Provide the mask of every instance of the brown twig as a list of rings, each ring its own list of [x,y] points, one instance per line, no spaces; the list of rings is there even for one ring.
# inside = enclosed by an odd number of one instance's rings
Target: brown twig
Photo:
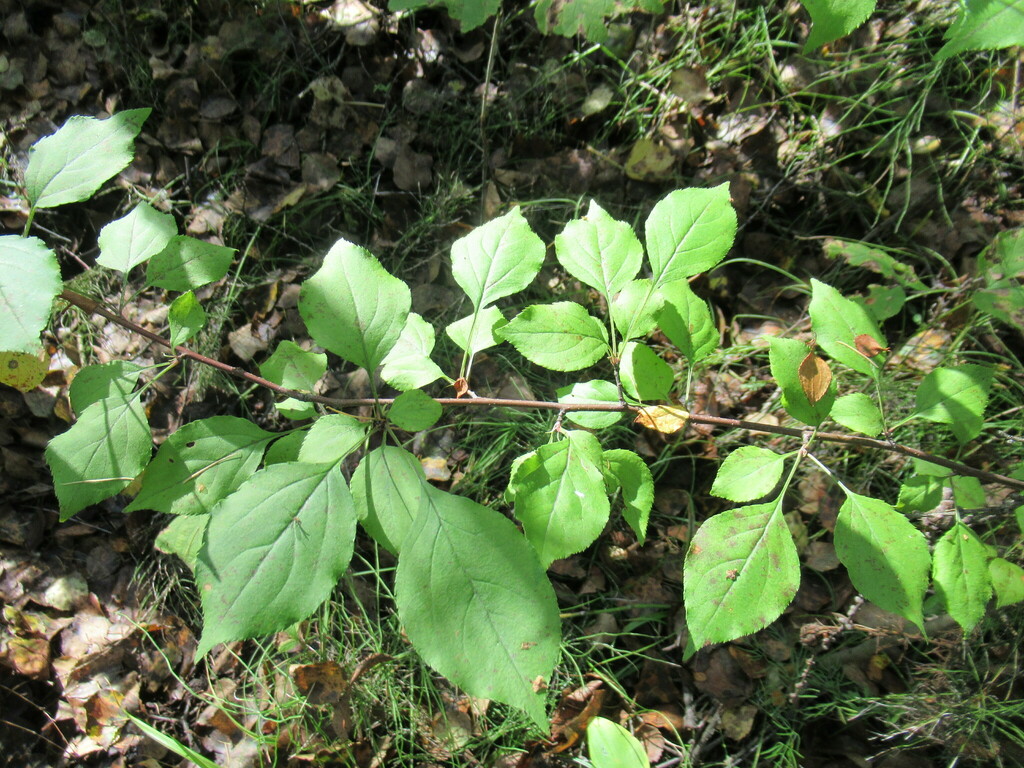
[[[1024,481],[976,468],[908,446],[874,438],[831,432],[817,432],[815,438],[822,441],[881,450],[926,461],[952,470],[958,474],[975,477],[984,482],[998,484],[1024,492]],[[286,388],[240,368],[211,358],[180,345],[172,349],[176,356],[207,365],[246,381],[269,389],[275,393],[301,401],[317,403],[335,409],[340,409],[371,405],[391,405],[394,398],[332,398]],[[643,408],[623,403],[564,403],[548,401],[476,397],[454,398],[434,398],[441,406],[464,407],[497,407],[568,412],[640,412]],[[171,344],[166,339],[125,318],[94,300],[69,290],[64,290],[59,297],[88,313],[95,313],[170,350]],[[806,433],[804,429],[691,413],[689,419],[692,423],[790,436],[800,438]]]

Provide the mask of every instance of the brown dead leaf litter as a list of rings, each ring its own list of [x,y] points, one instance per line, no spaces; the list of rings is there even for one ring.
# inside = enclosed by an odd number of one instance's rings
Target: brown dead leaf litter
[[[1021,191],[1020,123],[998,98],[985,105],[986,148],[1013,172],[991,178],[984,162],[950,177],[949,165],[961,150],[945,104],[920,131],[947,143],[939,153],[919,146],[927,174],[896,166],[885,188],[886,160],[866,150],[878,137],[848,131],[834,105],[863,86],[856,76],[828,81],[826,61],[790,56],[779,59],[777,87],[757,67],[708,75],[728,54],[715,34],[728,8],[683,8],[677,15],[625,17],[617,50],[626,67],[606,55],[576,56],[587,44],[538,34],[527,16],[508,14],[499,30],[489,82],[491,26],[464,34],[440,11],[402,17],[360,0],[242,4],[221,0],[147,2],[0,0],[0,116],[8,175],[20,179],[29,146],[73,114],[102,115],[128,107],[153,106],[133,163],[108,194],[37,218],[71,278],[94,262],[98,229],[140,197],[176,217],[185,233],[244,251],[250,270],[206,343],[208,352],[234,364],[257,366],[281,338],[306,342],[296,310],[297,286],[326,244],[341,235],[364,244],[412,284],[414,308],[437,325],[453,319],[457,292],[443,261],[450,241],[516,202],[567,200],[534,206],[534,224],[551,240],[581,197],[640,221],[656,199],[673,187],[728,182],[743,226],[733,254],[801,274],[837,274],[821,237],[912,240],[962,268],[997,231],[1022,224]],[[655,765],[751,765],[787,728],[799,731],[801,766],[862,766],[885,751],[870,717],[843,724],[821,704],[832,695],[817,674],[870,697],[908,692],[916,668],[954,669],[962,658],[956,633],[940,622],[928,627],[930,641],[857,598],[830,542],[839,501],[823,473],[806,474],[787,520],[798,542],[805,573],[794,605],[763,633],[680,660],[688,639],[679,602],[682,557],[696,522],[719,509],[707,492],[709,470],[727,440],[693,428],[687,438],[645,431],[633,438],[640,454],[674,461],[658,492],[650,536],[642,547],[622,524],[587,552],[551,566],[565,611],[569,649],[594,667],[560,681],[548,740],[487,746],[501,715],[435,679],[433,699],[407,684],[403,716],[371,695],[387,680],[426,681],[396,634],[386,655],[362,645],[331,659],[304,634],[273,638],[273,664],[250,643],[236,644],[195,665],[196,608],[187,596],[188,569],[153,548],[163,521],[143,512],[124,516],[117,498],[59,525],[41,450],[71,419],[66,383],[79,365],[116,359],[152,364],[161,353],[114,325],[101,328],[69,313],[54,331],[46,379],[28,393],[0,389],[0,759],[10,766],[156,766],[182,763],[130,725],[126,710],[226,766],[569,765],[582,745],[587,722],[599,713],[631,726]],[[765,335],[807,335],[800,321],[803,297],[788,284],[738,262],[697,286],[714,303],[727,341],[756,347]],[[694,384],[693,411],[778,423],[783,413],[749,358],[739,357]],[[148,409],[157,439],[195,417],[243,410],[229,389],[192,374],[155,388]],[[458,425],[414,443],[433,483],[457,486],[472,464]],[[101,284],[92,291],[145,327],[165,331],[166,296]],[[530,379],[482,356],[472,385],[480,394],[533,398]],[[959,331],[955,312],[899,352],[914,371],[934,368],[933,353]],[[350,623],[388,621],[374,606],[375,583],[354,578],[338,597]],[[987,654],[1000,691],[1020,697],[1010,626]],[[936,767],[941,717],[917,753],[894,752],[869,764],[893,768]],[[882,15],[839,52],[899,39],[901,18]],[[0,225],[19,233],[28,211],[12,185],[0,189]],[[324,393],[363,396],[366,378],[336,366],[321,384]],[[264,427],[284,428],[267,395],[255,392],[245,406]],[[806,37],[807,17],[793,4],[776,15],[794,41]],[[966,744],[971,759],[993,760],[991,743]],[[553,269],[545,272],[554,291],[579,289]],[[211,285],[200,298],[214,302],[233,286]],[[929,683],[937,701],[952,689],[936,676]],[[685,39],[699,41],[688,61],[677,57]],[[1004,742],[1005,759],[1024,760]]]

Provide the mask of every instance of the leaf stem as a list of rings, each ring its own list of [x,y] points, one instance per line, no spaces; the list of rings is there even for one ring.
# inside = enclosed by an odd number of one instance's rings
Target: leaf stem
[[[975,477],[987,483],[999,484],[1024,493],[1024,481],[976,468],[902,444],[856,435],[828,432],[813,432],[813,438],[821,441],[868,448],[924,460],[949,469],[960,475]],[[350,408],[369,405],[390,405],[394,398],[332,398],[289,389],[240,368],[206,356],[180,345],[172,349],[178,357],[193,360],[274,392],[300,401],[318,403],[337,409]],[[478,397],[460,398],[433,398],[439,405],[453,407],[495,407],[572,412],[639,412],[642,407],[621,403],[564,403],[549,401]],[[167,339],[117,314],[93,299],[65,288],[60,298],[88,313],[97,314],[170,350],[172,346]],[[804,429],[701,414],[690,414],[690,422],[727,429],[731,428],[803,438],[807,435]]]

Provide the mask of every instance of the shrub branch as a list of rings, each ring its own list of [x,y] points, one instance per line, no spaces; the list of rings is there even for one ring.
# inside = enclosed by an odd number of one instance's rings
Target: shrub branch
[[[394,398],[332,398],[286,388],[237,366],[233,366],[201,354],[181,345],[172,348],[167,339],[127,319],[95,300],[65,288],[60,298],[88,313],[97,314],[172,351],[178,358],[189,359],[296,400],[321,404],[334,409],[340,409],[371,405],[390,405]],[[980,469],[895,442],[842,433],[817,432],[815,438],[822,441],[874,449],[923,460],[949,469],[958,474],[977,478],[983,482],[998,484],[1024,493],[1024,481]],[[638,413],[644,408],[623,403],[565,403],[537,400],[524,400],[481,397],[433,398],[442,406],[465,407],[498,407],[566,412],[625,412]],[[689,421],[698,424],[803,438],[805,429],[700,414],[689,414]]]

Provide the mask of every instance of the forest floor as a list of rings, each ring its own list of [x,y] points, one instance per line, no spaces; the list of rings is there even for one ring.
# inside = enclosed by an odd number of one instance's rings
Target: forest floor
[[[20,234],[28,209],[18,190],[31,145],[73,116],[152,106],[131,166],[91,201],[40,214],[33,225],[60,253],[65,279],[155,332],[166,333],[167,294],[93,272],[99,229],[143,199],[173,215],[187,234],[238,249],[237,269],[200,293],[212,322],[194,344],[203,353],[255,371],[281,338],[308,342],[295,308],[298,286],[338,237],[362,244],[412,286],[413,309],[439,327],[462,315],[447,259],[452,241],[517,204],[547,244],[594,199],[615,216],[639,226],[655,203],[674,188],[729,183],[740,224],[735,246],[723,265],[692,284],[717,314],[725,350],[693,378],[696,406],[713,415],[785,421],[770,379],[763,337],[784,333],[808,339],[806,279],[815,276],[884,309],[886,332],[908,376],[920,376],[955,354],[997,360],[1009,381],[989,430],[966,460],[1007,472],[1020,462],[1024,311],[1016,307],[1016,327],[979,317],[969,297],[980,284],[976,258],[1000,232],[1024,226],[1024,128],[1018,101],[1022,60],[1005,50],[934,61],[955,4],[888,4],[851,37],[803,56],[810,21],[798,3],[717,2],[616,18],[603,44],[539,33],[530,10],[511,9],[466,34],[444,12],[392,13],[362,1],[233,3],[228,0],[0,0],[0,148],[4,162],[0,226]],[[315,620],[279,636],[225,646],[198,665],[194,658],[199,611],[189,568],[159,547],[167,515],[123,512],[123,496],[60,523],[43,449],[72,419],[66,387],[77,366],[117,359],[151,364],[162,351],[121,328],[68,310],[51,329],[50,372],[42,386],[25,394],[0,385],[0,762],[9,766],[186,764],[140,733],[126,710],[223,766],[586,765],[573,717],[630,718],[654,765],[930,768],[955,764],[1024,765],[1024,689],[1018,657],[1024,617],[1019,607],[992,611],[970,639],[939,614],[927,637],[859,599],[832,546],[830,533],[841,499],[823,473],[806,470],[788,509],[801,549],[803,581],[793,606],[767,630],[682,660],[681,563],[694,524],[725,507],[708,490],[720,455],[750,439],[748,433],[690,430],[683,438],[619,429],[613,438],[649,459],[658,486],[650,534],[642,547],[620,520],[590,549],[551,567],[567,628],[551,744],[503,708],[467,697],[420,663],[403,639],[388,594],[393,564],[361,538],[353,568]],[[554,417],[493,413],[455,417],[414,444],[432,481],[501,508],[509,462],[549,429]],[[187,421],[216,414],[242,415],[278,432],[289,427],[269,395],[197,366],[158,383],[147,406],[157,440]],[[526,368],[498,349],[474,368],[478,393],[548,399],[565,381]],[[861,488],[895,500],[903,467],[889,457],[837,450],[827,457]],[[321,391],[337,396],[365,394],[365,382],[335,359]],[[1020,531],[992,518],[987,533],[1021,558]],[[568,280],[551,258],[542,276],[550,288]],[[924,430],[903,437],[928,446]]]

